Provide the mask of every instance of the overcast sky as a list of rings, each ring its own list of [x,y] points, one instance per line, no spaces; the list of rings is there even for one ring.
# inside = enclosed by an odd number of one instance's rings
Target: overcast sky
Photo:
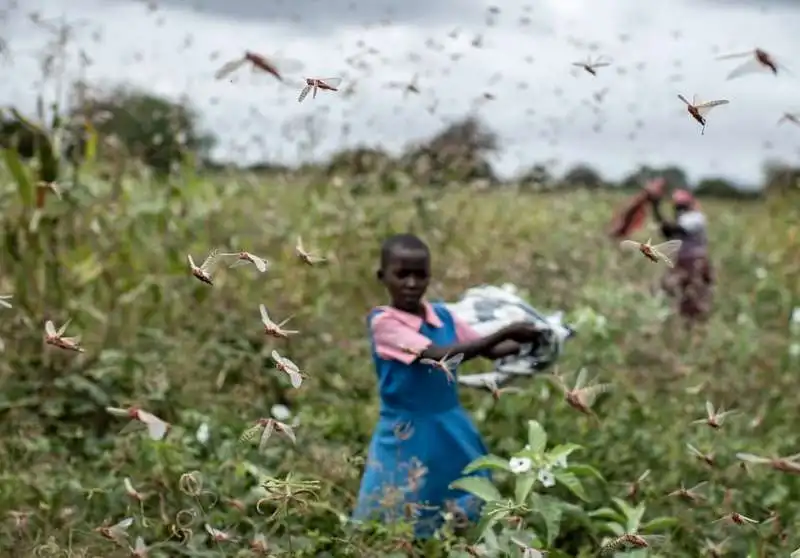
[[[785,57],[800,50],[800,2],[726,0],[612,1],[568,0],[496,0],[501,12],[489,15],[490,2],[479,0],[164,0],[154,12],[144,2],[131,0],[19,0],[26,8],[9,10],[0,25],[0,34],[8,44],[11,59],[4,62],[0,101],[32,111],[40,73],[37,58],[49,36],[23,14],[38,11],[45,20],[64,18],[76,26],[69,75],[78,76],[78,48],[84,48],[93,62],[85,72],[90,83],[109,86],[124,82],[173,97],[187,95],[202,115],[204,125],[221,137],[218,157],[250,161],[268,157],[290,163],[309,152],[298,144],[311,141],[315,158],[352,144],[380,145],[394,152],[437,131],[445,123],[475,110],[500,136],[504,151],[497,161],[497,170],[506,175],[544,160],[558,159],[560,171],[580,160],[595,166],[610,178],[618,178],[642,163],[683,165],[692,176],[721,175],[752,183],[758,182],[764,159],[773,158],[800,163],[800,126],[775,126],[782,112],[800,112],[800,68]],[[344,77],[342,89],[354,88],[349,94],[325,94],[297,104],[299,89],[242,69],[235,83],[212,79],[220,64],[239,55],[246,49],[304,64],[292,77]],[[758,46],[774,54],[796,73],[751,75],[727,82],[725,77],[739,60],[717,61],[716,55],[749,50]],[[704,99],[728,98],[731,104],[712,110],[705,136],[677,98],[677,94]],[[570,66],[588,56],[604,56],[614,63],[593,77]],[[407,95],[388,84],[409,81],[418,72],[421,95]],[[478,102],[485,91],[494,95],[495,100]],[[480,48],[471,44],[480,34]],[[315,138],[308,140],[309,122]],[[52,83],[47,95],[57,94]],[[250,140],[260,135],[263,145]]]

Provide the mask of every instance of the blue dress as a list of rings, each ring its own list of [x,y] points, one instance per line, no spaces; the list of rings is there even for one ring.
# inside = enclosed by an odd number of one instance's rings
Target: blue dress
[[[416,362],[410,365],[382,358],[376,353],[374,340],[371,340],[372,354],[376,369],[381,403],[379,421],[373,434],[354,518],[358,520],[377,519],[387,522],[397,519],[415,521],[416,538],[429,538],[443,522],[442,513],[446,501],[451,500],[473,521],[479,520],[481,501],[468,493],[449,489],[449,484],[460,477],[465,466],[487,452],[479,434],[458,398],[457,382],[449,382],[445,373]],[[424,321],[419,332],[440,347],[457,343],[456,329],[451,314],[443,305],[433,303],[432,308],[443,324],[438,328]],[[376,309],[368,316],[368,325],[382,310]],[[489,471],[479,471],[476,475],[490,477]],[[416,481],[414,472],[425,471]]]

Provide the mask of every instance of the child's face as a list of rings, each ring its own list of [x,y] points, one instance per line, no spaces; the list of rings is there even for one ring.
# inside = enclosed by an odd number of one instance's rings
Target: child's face
[[[417,312],[420,306],[420,302],[425,293],[429,283],[430,275],[430,262],[428,254],[425,250],[398,247],[392,251],[384,269],[379,272],[379,277],[388,290],[393,304],[396,308],[410,312]]]

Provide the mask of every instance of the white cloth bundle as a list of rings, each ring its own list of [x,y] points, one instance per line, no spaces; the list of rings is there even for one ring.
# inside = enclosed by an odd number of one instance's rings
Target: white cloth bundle
[[[495,370],[491,372],[459,376],[459,383],[466,386],[486,389],[488,384],[504,385],[515,377],[532,375],[547,368],[557,360],[561,353],[564,341],[574,335],[574,329],[562,323],[563,313],[559,312],[546,316],[536,310],[517,294],[518,290],[513,284],[505,284],[501,287],[485,285],[468,289],[458,302],[446,304],[447,308],[455,315],[468,323],[479,333],[488,335],[516,321],[532,321],[544,330],[543,342],[535,348],[527,346],[520,355],[510,356],[495,362]]]

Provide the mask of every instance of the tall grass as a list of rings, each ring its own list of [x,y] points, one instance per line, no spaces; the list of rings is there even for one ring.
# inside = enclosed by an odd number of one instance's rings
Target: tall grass
[[[130,515],[137,518],[129,533],[164,544],[150,555],[222,556],[247,555],[245,539],[260,531],[268,536],[273,552],[302,556],[376,556],[403,551],[404,531],[355,532],[343,522],[352,505],[378,405],[364,329],[365,313],[385,298],[373,277],[381,238],[395,231],[416,230],[430,243],[434,256],[434,296],[450,300],[475,283],[513,282],[528,292],[535,306],[565,309],[582,328],[559,365],[564,374],[583,366],[618,387],[598,408],[603,427],[594,430],[538,379],[523,385],[525,393],[493,401],[482,393],[462,393],[492,451],[503,456],[521,449],[529,419],[540,421],[553,441],[582,445],[581,459],[603,473],[607,482],[590,484],[585,510],[600,509],[646,469],[653,471],[638,493],[651,514],[676,518],[662,556],[698,556],[706,539],[730,538],[732,556],[771,556],[789,554],[771,525],[756,534],[710,523],[730,510],[762,520],[775,510],[784,526],[798,524],[800,487],[795,477],[757,470],[745,475],[736,464],[735,451],[785,455],[800,451],[794,390],[799,357],[791,358],[789,316],[800,295],[797,211],[789,204],[705,201],[718,280],[714,315],[706,326],[689,333],[650,292],[658,273],[645,261],[618,253],[602,234],[621,197],[609,192],[527,195],[512,191],[476,191],[466,188],[432,192],[410,188],[396,194],[354,195],[343,182],[328,183],[308,176],[266,178],[234,172],[205,177],[187,169],[164,184],[142,172],[123,176],[117,191],[92,168],[58,200],[52,195],[38,211],[27,191],[10,189],[24,172],[34,185],[33,170],[9,158],[18,177],[3,176],[0,294],[13,294],[13,309],[3,310],[0,332],[4,345],[0,367],[0,415],[6,434],[0,442],[0,511],[30,513],[26,521],[6,522],[0,529],[0,547],[10,555],[113,556],[129,554],[92,530]],[[221,271],[212,289],[189,276],[185,254],[201,259],[214,246],[227,251],[246,250],[271,260],[273,270],[262,276],[246,268]],[[297,421],[298,446],[275,439],[263,454],[237,441],[241,432],[277,404],[287,405]],[[102,409],[135,403],[176,425],[165,443],[117,434],[123,425]],[[564,522],[550,552],[586,556],[597,549],[603,530],[601,521]],[[42,332],[46,318],[60,324],[71,318],[70,332],[83,335],[84,355],[65,354],[43,347]],[[301,334],[285,342],[264,338],[257,308],[262,302],[278,317],[291,315]],[[269,355],[273,347],[298,362],[311,378],[295,391],[274,371]],[[711,478],[709,504],[696,509],[664,496],[676,488]],[[704,399],[738,410],[719,433],[689,423],[702,416]],[[329,254],[330,266],[304,267],[292,253],[297,234],[312,249]],[[261,481],[282,482],[292,473],[281,497],[257,512],[254,504],[266,494]],[[718,467],[710,471],[687,454],[686,442],[718,454]],[[452,538],[427,548],[429,556],[464,555],[460,539]],[[240,543],[212,543],[202,523],[237,533]],[[124,494],[125,476],[147,497],[140,503]],[[301,498],[290,497],[300,481],[319,482]],[[211,435],[204,444],[195,435],[203,423]],[[786,544],[800,545],[799,537],[789,529]],[[724,487],[733,488],[729,504],[723,502]]]

